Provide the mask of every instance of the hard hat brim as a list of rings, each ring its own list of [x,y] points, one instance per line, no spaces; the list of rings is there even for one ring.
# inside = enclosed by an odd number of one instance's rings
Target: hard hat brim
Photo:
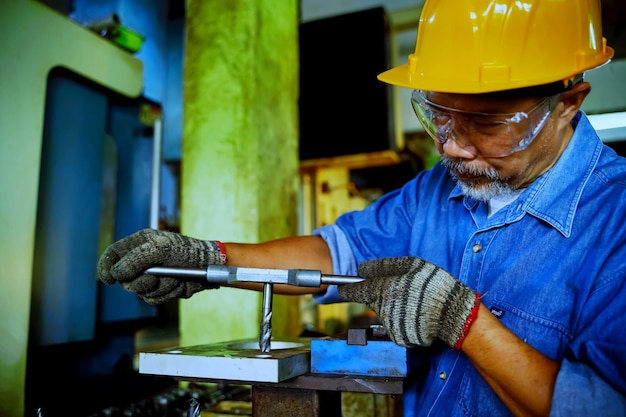
[[[614,49],[606,45],[602,54],[596,55],[595,59],[580,66],[573,73],[551,74],[551,78],[538,78],[534,80],[523,79],[517,80],[504,78],[501,82],[493,81],[486,83],[476,79],[470,80],[466,79],[436,78],[430,76],[424,76],[418,72],[412,73],[408,62],[380,73],[377,77],[382,82],[400,87],[416,90],[434,91],[446,93],[469,94],[479,94],[510,90],[532,86],[537,86],[570,79],[576,75],[609,63],[614,54]]]

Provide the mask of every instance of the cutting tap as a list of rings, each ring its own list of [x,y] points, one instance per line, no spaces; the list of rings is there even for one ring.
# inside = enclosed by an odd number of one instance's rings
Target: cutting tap
[[[273,284],[278,284],[318,288],[324,285],[341,285],[360,282],[364,279],[357,276],[335,275],[322,274],[320,270],[294,269],[253,268],[219,265],[210,265],[205,269],[198,269],[163,267],[154,267],[147,269],[146,273],[158,276],[205,281],[215,285],[245,283],[256,283],[263,284],[263,293],[262,314],[260,326],[259,347],[262,352],[269,352],[271,348],[271,342],[272,328],[271,324],[272,312]]]

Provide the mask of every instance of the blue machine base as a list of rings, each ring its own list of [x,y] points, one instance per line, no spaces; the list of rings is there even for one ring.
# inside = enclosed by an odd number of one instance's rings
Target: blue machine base
[[[346,340],[340,339],[323,338],[311,340],[311,373],[378,376],[391,377],[402,377],[408,374],[408,359],[407,349],[389,341],[370,340],[364,345],[348,345]]]

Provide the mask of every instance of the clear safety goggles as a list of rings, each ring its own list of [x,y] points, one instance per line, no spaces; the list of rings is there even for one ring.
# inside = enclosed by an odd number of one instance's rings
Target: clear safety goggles
[[[511,113],[490,113],[470,112],[443,106],[429,101],[425,91],[415,90],[412,95],[411,102],[416,115],[418,119],[426,131],[436,142],[443,144],[452,139],[460,146],[476,156],[479,154],[484,157],[504,157],[527,148],[537,136],[545,124],[558,101],[559,95],[548,96],[540,100],[530,110]]]

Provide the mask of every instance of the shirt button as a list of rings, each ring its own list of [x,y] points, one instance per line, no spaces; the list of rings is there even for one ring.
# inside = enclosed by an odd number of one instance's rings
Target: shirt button
[[[473,245],[472,249],[474,253],[477,253],[481,251],[482,249],[482,248],[481,244],[477,243]]]
[[[447,373],[445,371],[441,371],[439,375],[440,380],[446,380],[447,376]]]

